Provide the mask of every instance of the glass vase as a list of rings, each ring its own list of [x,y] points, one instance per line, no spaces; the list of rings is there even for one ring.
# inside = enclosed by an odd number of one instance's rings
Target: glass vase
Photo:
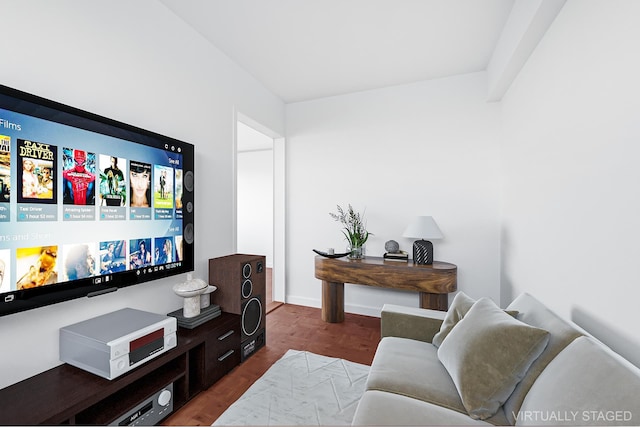
[[[348,247],[347,250],[349,253],[348,258],[351,259],[361,259],[365,258],[365,247],[363,246],[359,246],[355,247]]]

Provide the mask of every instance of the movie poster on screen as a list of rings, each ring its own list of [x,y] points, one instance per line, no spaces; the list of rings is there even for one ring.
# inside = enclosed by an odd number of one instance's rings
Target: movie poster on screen
[[[18,277],[16,284],[16,289],[20,290],[34,288],[54,284],[58,282],[57,246],[39,246],[35,247],[19,248],[16,251],[16,277]]]
[[[127,189],[126,176],[120,165],[126,165],[126,159],[119,157],[99,154],[100,182],[99,186],[100,190],[100,206],[125,207],[127,196]]]
[[[57,155],[57,147],[51,144],[21,139],[17,139],[17,146],[18,173],[17,180],[17,199],[19,203],[52,204],[56,203],[56,193],[57,185],[55,171],[55,167]]]
[[[154,165],[154,207],[157,209],[173,209],[174,205],[174,193],[173,188],[174,176],[172,167],[158,165]]]
[[[183,207],[182,197],[183,195],[183,169],[175,169],[175,219],[182,219],[183,217],[182,211]]]
[[[95,204],[96,164],[96,158],[95,153],[91,153],[81,149],[76,149],[63,147],[63,204],[68,205],[92,206]]]
[[[130,163],[130,207],[151,207],[151,164],[132,160]]]
[[[184,240],[182,236],[180,235],[181,236],[176,236],[174,237],[175,241],[175,257],[174,262],[178,262],[183,261],[183,250]]]
[[[0,293],[8,292],[14,290],[11,286],[11,266],[10,249],[0,249]]]
[[[153,261],[151,252],[152,250],[152,243],[150,238],[143,238],[141,239],[136,239],[130,240],[129,268],[130,270],[151,266]]]
[[[10,222],[10,214],[11,174],[11,136],[0,135],[0,222]]]
[[[127,245],[125,240],[115,240],[111,241],[103,241],[99,243],[100,274],[106,275],[127,270],[127,252],[126,254]]]
[[[174,243],[174,239],[170,235],[165,237],[160,237],[154,239],[155,250],[154,248],[154,265],[161,265],[169,263],[175,262]]]
[[[62,281],[68,281],[88,278],[96,275],[98,266],[97,263],[98,256],[97,245],[93,243],[84,243],[80,244],[67,244],[62,247],[60,271],[61,271]]]

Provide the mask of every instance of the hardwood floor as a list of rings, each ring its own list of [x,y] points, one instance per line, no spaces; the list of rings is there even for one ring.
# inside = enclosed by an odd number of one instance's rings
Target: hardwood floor
[[[380,338],[380,318],[357,315],[346,313],[344,323],[326,323],[321,320],[321,309],[285,304],[267,314],[267,341],[265,346],[207,390],[199,394],[186,405],[164,421],[163,425],[210,425],[261,376],[275,362],[289,349],[303,350],[332,357],[337,357],[364,364],[370,365]]]

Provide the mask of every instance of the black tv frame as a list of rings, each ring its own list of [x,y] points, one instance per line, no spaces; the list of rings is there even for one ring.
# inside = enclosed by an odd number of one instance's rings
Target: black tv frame
[[[195,148],[192,144],[73,107],[9,87],[0,84],[0,109],[8,110],[18,113],[108,136],[162,150],[179,152],[182,156],[183,183],[182,200],[182,259],[179,266],[172,268],[141,270],[128,270],[112,274],[111,280],[107,283],[97,276],[33,288],[0,293],[0,316],[7,315],[74,299],[95,296],[114,291],[121,288],[193,271],[195,254],[194,221],[194,182]],[[117,226],[117,221],[111,222],[96,222],[96,226]],[[11,205],[16,204],[16,196],[12,194]],[[15,192],[15,186],[11,189]]]

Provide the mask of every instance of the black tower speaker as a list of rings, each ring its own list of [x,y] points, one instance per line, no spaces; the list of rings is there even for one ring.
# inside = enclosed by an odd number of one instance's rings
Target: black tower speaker
[[[242,361],[266,344],[265,300],[266,296],[266,265],[264,256],[258,255],[235,254],[216,258],[209,259],[209,284],[217,286],[217,290],[212,293],[212,302],[219,305],[222,311],[241,315],[241,345],[240,352]]]

